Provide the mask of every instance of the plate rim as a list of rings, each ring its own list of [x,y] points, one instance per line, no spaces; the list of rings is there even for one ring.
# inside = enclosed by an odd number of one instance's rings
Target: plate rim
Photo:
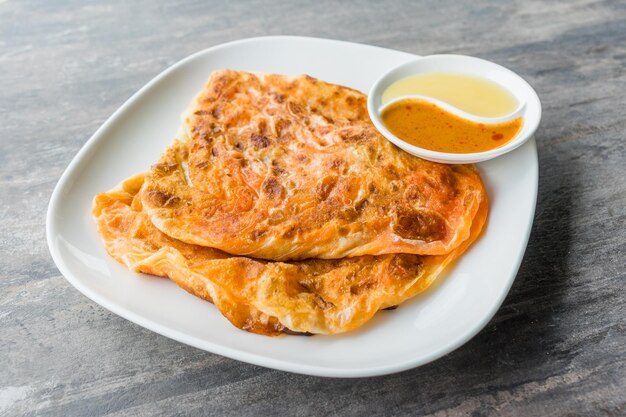
[[[538,157],[534,136],[525,146],[530,146],[533,158],[533,185],[532,202],[529,217],[525,220],[528,225],[522,240],[523,246],[519,253],[502,291],[490,311],[465,334],[444,346],[414,360],[376,366],[355,368],[346,368],[308,365],[287,360],[281,360],[232,348],[209,340],[201,339],[168,327],[127,309],[95,291],[91,290],[76,277],[61,255],[56,238],[59,234],[58,225],[55,221],[64,192],[71,184],[71,180],[82,161],[89,157],[94,151],[95,146],[103,139],[105,133],[130,106],[156,84],[180,67],[199,56],[241,44],[263,41],[286,41],[290,40],[329,43],[337,43],[345,45],[372,48],[418,56],[407,52],[373,45],[324,38],[300,36],[263,36],[240,39],[215,45],[186,56],[161,72],[145,84],[133,94],[105,120],[83,145],[65,169],[54,188],[49,201],[46,216],[46,238],[51,257],[64,278],[75,288],[85,296],[111,312],[136,324],[166,337],[202,350],[240,361],[278,370],[314,376],[352,378],[377,376],[395,373],[414,368],[436,360],[455,350],[469,341],[484,328],[500,308],[516,278],[527,248],[535,214],[538,191]]]

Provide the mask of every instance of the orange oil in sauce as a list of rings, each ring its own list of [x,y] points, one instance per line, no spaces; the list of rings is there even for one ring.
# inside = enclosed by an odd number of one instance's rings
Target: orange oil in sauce
[[[439,152],[454,153],[471,153],[487,151],[502,146],[514,138],[523,125],[522,117],[504,123],[494,124],[483,124],[467,120],[453,114],[427,101],[416,99],[406,99],[397,102],[386,108],[381,116],[384,125],[396,136],[406,142],[421,148]]]

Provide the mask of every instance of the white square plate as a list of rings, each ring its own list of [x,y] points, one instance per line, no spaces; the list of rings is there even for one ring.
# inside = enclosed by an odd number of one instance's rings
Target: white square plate
[[[345,335],[308,337],[288,336],[274,338],[248,333],[232,326],[214,306],[187,293],[168,280],[130,272],[106,254],[90,213],[93,197],[99,192],[110,189],[127,177],[146,170],[172,140],[180,124],[180,115],[214,70],[224,68],[290,74],[305,73],[329,82],[341,84],[367,92],[378,76],[392,67],[416,57],[412,54],[365,45],[322,39],[291,37],[264,37],[243,40],[216,46],[192,55],[163,72],[134,95],[103,124],[84,146],[63,174],[51,198],[47,219],[47,236],[51,254],[59,269],[69,282],[89,298],[115,313],[151,330],[184,343],[231,358],[281,370],[321,376],[350,377],[372,376],[405,370],[439,358],[469,340],[490,320],[504,299],[515,277],[524,253],[533,219],[537,191],[538,165],[534,139],[510,154],[479,165],[490,196],[490,214],[484,235],[434,287],[392,311],[381,311],[367,326]]]

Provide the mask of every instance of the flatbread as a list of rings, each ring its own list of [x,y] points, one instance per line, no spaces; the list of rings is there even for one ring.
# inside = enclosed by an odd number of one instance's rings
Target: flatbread
[[[141,196],[143,207],[154,225],[165,234],[187,243],[216,248],[229,253],[272,260],[327,259],[396,253],[442,255],[449,253],[469,238],[473,219],[486,195],[480,176],[473,166],[436,164],[415,157],[397,148],[378,133],[368,117],[365,95],[357,91],[304,76],[295,77],[224,70],[214,72],[185,117],[183,132],[147,175],[145,189]]]
[[[482,198],[473,220],[469,237],[458,247],[444,256],[425,256],[406,254],[355,257],[336,260],[313,259],[293,262],[276,262],[233,256],[219,250],[181,242],[159,231],[153,224],[143,206],[141,195],[146,191],[143,174],[125,181],[114,190],[99,194],[94,201],[93,213],[108,253],[131,270],[169,278],[187,291],[213,303],[230,322],[239,328],[256,333],[270,335],[293,332],[331,334],[346,332],[363,325],[379,310],[397,305],[426,289],[449,263],[461,255],[480,233],[487,214],[487,200]]]

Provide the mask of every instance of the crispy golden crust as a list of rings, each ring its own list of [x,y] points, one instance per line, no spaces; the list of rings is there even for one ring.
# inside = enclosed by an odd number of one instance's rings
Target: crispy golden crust
[[[366,96],[356,91],[303,76],[291,78],[278,75],[263,75],[232,71],[218,71],[213,73],[185,119],[185,131],[149,173],[141,200],[153,224],[168,235],[188,243],[218,248],[232,254],[276,260],[291,260],[315,257],[325,259],[396,253],[440,255],[448,253],[469,237],[472,220],[486,194],[478,173],[472,166],[450,166],[424,161],[396,148],[378,133],[367,115]]]
[[[298,332],[331,334],[344,332],[361,326],[379,310],[397,305],[428,287],[448,263],[458,257],[480,233],[487,214],[487,201],[482,199],[473,222],[470,237],[447,256],[424,256],[404,254],[356,257],[338,260],[325,260],[315,259],[288,263],[263,261],[229,255],[218,250],[184,243],[167,236],[154,227],[143,208],[138,196],[145,177],[141,175],[129,179],[110,192],[99,194],[94,201],[93,214],[97,220],[99,231],[111,256],[134,271],[167,277],[189,292],[213,302],[226,318],[239,328],[260,334],[275,335],[281,332]]]

